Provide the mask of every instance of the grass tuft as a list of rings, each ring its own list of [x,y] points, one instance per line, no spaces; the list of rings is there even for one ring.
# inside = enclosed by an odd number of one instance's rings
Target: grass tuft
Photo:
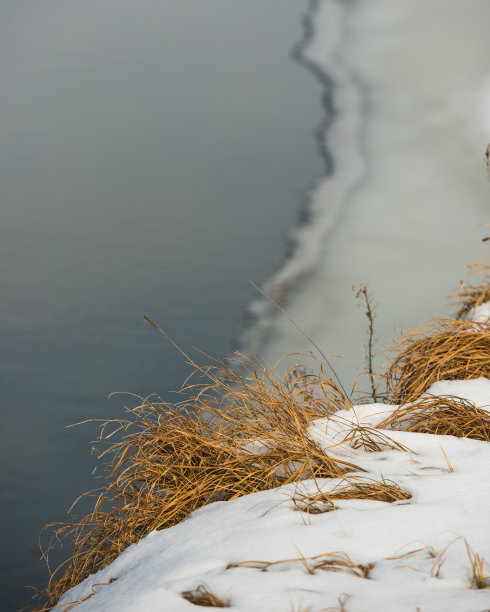
[[[347,486],[341,486],[330,491],[323,491],[319,490],[315,493],[311,494],[307,494],[296,491],[292,500],[296,509],[309,514],[320,514],[336,510],[337,506],[335,505],[334,500],[348,499],[358,499],[380,501],[390,503],[411,499],[411,495],[399,485],[393,481],[387,480],[376,481],[365,478],[357,477],[355,481],[346,477]]]
[[[411,495],[399,485],[393,481],[384,479],[379,481],[371,481],[367,478],[357,479],[356,481],[346,478],[347,486],[336,489],[330,492],[330,497],[335,500],[346,499],[361,499],[379,501],[390,503],[411,499]]]
[[[398,352],[388,370],[387,377],[389,400],[393,403],[406,403],[415,401],[435,382],[443,380],[454,380],[473,379],[482,376],[490,377],[490,324],[448,319],[438,319],[429,322],[415,329],[398,343],[393,349]]]
[[[205,585],[199,585],[197,588],[191,591],[186,591],[181,594],[184,599],[197,606],[221,608],[226,608],[231,606],[212,593]]]
[[[45,592],[46,604],[41,610],[49,610],[66,591],[109,564],[126,548],[152,531],[169,527],[182,521],[193,511],[214,501],[231,500],[247,494],[270,489],[309,478],[339,477],[360,467],[350,462],[328,456],[308,435],[308,427],[314,419],[325,417],[351,406],[350,399],[319,363],[318,374],[294,368],[281,377],[265,369],[258,371],[254,365],[242,358],[240,373],[223,363],[204,369],[191,362],[205,381],[198,384],[189,384],[182,390],[185,400],[173,404],[151,398],[143,399],[138,406],[127,410],[129,416],[104,423],[98,442],[107,484],[95,496],[94,510],[78,522],[54,525],[56,539],[68,537],[75,543],[72,558],[54,573]]]
[[[478,554],[474,553],[466,539],[465,540],[465,544],[472,571],[472,582],[470,588],[482,589],[486,589],[490,588],[490,575],[485,575],[485,571],[490,569],[490,567],[484,558]]]
[[[434,396],[428,395],[411,404],[402,405],[394,411],[390,417],[379,423],[378,427],[415,432],[469,438],[485,441],[490,441],[490,415],[487,411],[477,408],[474,403],[468,400],[454,396]]]

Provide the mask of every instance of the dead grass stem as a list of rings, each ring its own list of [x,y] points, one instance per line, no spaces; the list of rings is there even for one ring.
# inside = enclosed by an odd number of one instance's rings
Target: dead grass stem
[[[268,561],[258,561],[248,560],[228,565],[227,569],[243,567],[265,571],[284,565],[297,564],[299,563],[303,565],[308,574],[314,574],[317,570],[326,571],[343,571],[362,578],[369,578],[370,571],[374,567],[373,564],[364,565],[355,563],[347,553],[341,552],[330,552],[310,557],[301,556],[294,558],[270,562]]]

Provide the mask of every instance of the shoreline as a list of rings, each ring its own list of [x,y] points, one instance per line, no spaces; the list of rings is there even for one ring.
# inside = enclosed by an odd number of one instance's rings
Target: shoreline
[[[148,524],[147,535],[60,598],[56,609],[67,610],[76,605],[85,610],[188,610],[192,604],[274,612],[288,601],[298,609],[324,610],[325,605],[352,612],[386,609],[412,610],[416,608],[472,610],[489,601],[490,573],[490,538],[483,538],[490,493],[480,485],[490,458],[490,341],[488,264],[481,262],[470,270],[482,273],[486,282],[472,287],[465,281],[458,292],[462,319],[431,321],[400,343],[388,374],[386,402],[356,404],[337,382],[328,362],[320,364],[319,374],[296,371],[281,379],[266,371],[233,378],[232,370],[198,369],[211,381],[186,404],[146,404],[131,410],[137,430],[133,431],[130,418],[118,421],[128,435],[108,449],[118,503],[136,504],[122,524],[106,522],[111,515],[91,515],[76,537],[102,517],[101,531],[94,531],[93,539],[79,540],[79,562],[98,562],[89,547],[109,541],[151,510],[156,519],[170,521],[157,531]],[[182,415],[182,406],[194,406],[195,416]],[[107,431],[101,442],[113,436]],[[404,569],[408,557],[411,570]]]

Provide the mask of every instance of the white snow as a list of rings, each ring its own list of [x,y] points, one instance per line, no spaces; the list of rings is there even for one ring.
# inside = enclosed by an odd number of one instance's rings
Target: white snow
[[[469,315],[468,319],[480,323],[484,323],[490,321],[490,300],[482,304],[476,308],[472,309]]]
[[[231,610],[257,612],[340,610],[339,601],[343,601],[347,612],[411,611],[483,611],[490,608],[490,589],[472,589],[472,571],[468,551],[490,560],[490,538],[489,529],[490,491],[488,472],[490,461],[490,444],[474,440],[396,431],[381,432],[409,449],[366,452],[341,443],[343,426],[353,422],[372,427],[388,416],[397,406],[372,404],[337,413],[334,420],[321,419],[311,426],[310,435],[332,454],[333,449],[349,454],[365,472],[354,473],[355,478],[392,480],[411,493],[411,500],[391,503],[363,500],[335,500],[337,510],[320,514],[307,514],[296,509],[292,500],[293,495],[321,490],[329,491],[346,483],[339,479],[308,481],[246,496],[235,501],[214,503],[195,512],[184,522],[165,530],[154,532],[122,553],[117,560],[64,595],[59,610],[68,610],[72,602],[82,600],[75,608],[81,611],[189,611],[197,608],[180,594],[203,585],[230,605]],[[465,397],[484,409],[490,405],[490,379],[480,378],[476,380],[438,382],[429,389],[429,393]],[[349,556],[355,564],[374,564],[368,579],[347,571],[314,570],[315,556],[333,554]],[[284,561],[262,571],[259,563]],[[227,569],[228,565],[247,561],[255,563]],[[488,565],[483,575],[490,576]]]

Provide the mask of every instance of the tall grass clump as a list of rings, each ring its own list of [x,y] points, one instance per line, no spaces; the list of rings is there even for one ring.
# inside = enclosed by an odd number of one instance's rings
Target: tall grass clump
[[[448,435],[475,439],[490,442],[490,414],[485,410],[478,408],[471,401],[453,396],[433,396],[428,394],[412,404],[402,405],[396,409],[390,417],[379,423],[377,427],[440,435]]]
[[[308,427],[313,419],[329,416],[338,410],[351,407],[350,399],[325,367],[319,364],[317,373],[295,368],[281,377],[266,369],[259,369],[240,356],[240,369],[220,363],[204,369],[190,360],[201,379],[197,384],[187,384],[181,391],[185,399],[173,404],[151,397],[142,399],[136,407],[127,409],[126,417],[103,423],[98,441],[105,485],[96,495],[93,510],[78,522],[54,526],[56,538],[71,538],[74,545],[72,558],[53,574],[44,595],[46,602],[40,610],[50,610],[65,591],[75,586],[90,575],[108,565],[126,548],[151,532],[177,524],[198,508],[215,501],[231,500],[250,493],[275,488],[284,484],[312,477],[337,477],[361,468],[349,462],[330,457],[308,436]]]
[[[386,373],[388,396],[393,403],[408,403],[417,399],[435,382],[442,380],[455,380],[472,379],[481,376],[490,377],[490,320],[473,320],[475,310],[484,303],[490,301],[490,276],[489,249],[485,249],[477,261],[468,266],[468,273],[453,296],[457,306],[456,316],[452,319],[433,319],[416,328],[397,343],[392,350],[395,355]]]
[[[394,403],[407,403],[416,400],[435,382],[443,380],[455,380],[472,379],[482,376],[490,377],[490,324],[486,322],[461,321],[453,319],[436,319],[426,323],[412,331],[393,348],[396,354],[387,372],[388,398]]]

